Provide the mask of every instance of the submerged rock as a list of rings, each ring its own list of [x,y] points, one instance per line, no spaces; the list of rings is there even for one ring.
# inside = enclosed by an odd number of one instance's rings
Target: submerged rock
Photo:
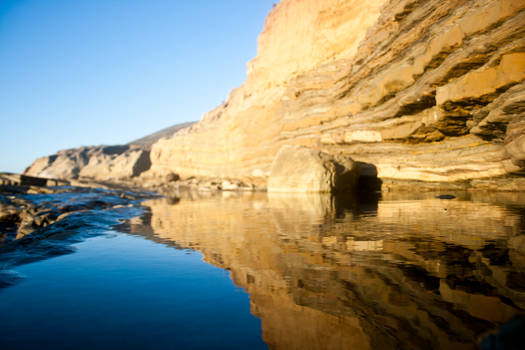
[[[284,146],[279,152],[273,162],[270,176],[268,182],[268,192],[348,192],[353,190],[359,176],[359,169],[356,163],[351,159],[347,157],[335,156],[309,148],[297,146]]]

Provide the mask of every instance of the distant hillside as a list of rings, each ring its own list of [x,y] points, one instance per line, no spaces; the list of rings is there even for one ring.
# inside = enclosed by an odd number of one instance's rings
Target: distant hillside
[[[193,121],[172,126],[131,142],[125,145],[113,145],[85,146],[71,149],[61,150],[52,155],[41,157],[34,161],[23,173],[27,175],[49,178],[66,179],[88,178],[105,181],[112,180],[129,179],[138,176],[149,169],[151,165],[150,156],[150,148],[155,142],[164,137],[170,137],[181,129],[191,126]]]
[[[160,139],[166,137],[170,137],[178,131],[182,129],[190,126],[196,122],[187,122],[185,123],[177,124],[166,128],[141,138],[128,143],[128,145],[136,145],[146,147],[148,148]]]

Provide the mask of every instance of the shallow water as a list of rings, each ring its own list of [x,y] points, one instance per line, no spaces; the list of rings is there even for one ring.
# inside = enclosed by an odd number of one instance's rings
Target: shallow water
[[[424,349],[477,348],[482,337],[525,311],[525,199],[518,195],[456,194],[453,200],[437,199],[435,193],[383,195],[382,199],[335,198],[321,195],[238,195],[225,193],[211,198],[155,199],[144,202],[141,215],[117,225],[97,230],[98,234],[72,244],[74,253],[19,266],[9,266],[20,278],[14,285],[0,290],[0,349],[62,348],[211,349],[223,348],[234,349]]]
[[[249,297],[243,290],[235,287],[226,272],[207,264],[203,264],[201,254],[172,249],[141,238],[109,231],[107,236],[92,238],[75,246],[76,253],[16,268],[25,280],[0,292],[0,309],[5,318],[2,322],[1,337],[2,349],[167,349],[182,348],[203,349],[216,348],[229,349],[233,347],[246,348],[264,348],[260,335],[260,321],[249,314]]]

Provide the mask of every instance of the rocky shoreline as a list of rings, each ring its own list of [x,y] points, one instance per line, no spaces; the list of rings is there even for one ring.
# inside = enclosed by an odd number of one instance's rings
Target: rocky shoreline
[[[109,185],[100,183],[90,182],[55,180],[12,174],[0,174],[0,243],[4,250],[10,242],[20,241],[24,239],[41,238],[33,234],[37,232],[62,221],[71,215],[95,210],[116,209],[130,205],[130,202],[155,197],[153,193],[120,184]]]

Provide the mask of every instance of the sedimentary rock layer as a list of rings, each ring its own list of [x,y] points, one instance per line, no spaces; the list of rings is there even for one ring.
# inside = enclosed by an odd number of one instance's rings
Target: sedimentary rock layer
[[[153,145],[151,175],[177,173],[183,176],[213,176],[266,181],[272,161],[282,145],[301,145],[334,154],[342,153],[375,168],[379,177],[386,178],[431,181],[452,181],[499,176],[522,171],[525,158],[524,116],[525,110],[525,0],[403,0],[399,1],[379,0],[368,1],[346,0],[282,0],[271,12],[260,37],[257,57],[248,64],[248,79],[242,87],[233,90],[226,102],[204,116],[199,123]]]

